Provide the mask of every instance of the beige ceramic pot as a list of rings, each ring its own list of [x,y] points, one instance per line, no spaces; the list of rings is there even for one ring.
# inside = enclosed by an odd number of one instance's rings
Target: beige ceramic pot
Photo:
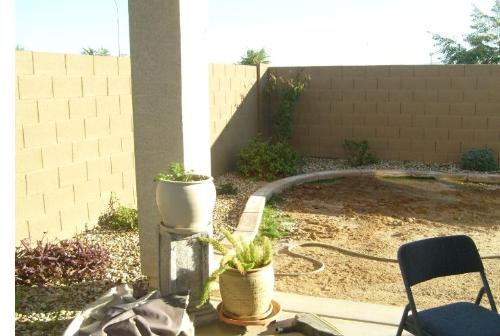
[[[272,264],[264,267],[248,271],[246,275],[242,275],[236,269],[230,269],[226,271],[220,276],[219,280],[221,296],[225,313],[230,317],[242,319],[260,319],[265,318],[266,313],[270,311],[273,294],[274,284],[274,274]]]
[[[212,177],[207,176],[205,180],[187,182],[171,181],[158,181],[156,192],[156,202],[164,224],[167,227],[183,233],[205,232],[212,218],[216,197],[216,192]]]

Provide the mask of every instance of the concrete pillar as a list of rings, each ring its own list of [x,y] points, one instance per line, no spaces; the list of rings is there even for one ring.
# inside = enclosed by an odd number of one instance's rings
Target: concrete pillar
[[[177,293],[188,290],[190,291],[189,302],[187,309],[190,316],[195,326],[203,325],[216,319],[215,311],[212,305],[208,302],[200,308],[196,308],[204,285],[213,270],[211,266],[213,253],[212,247],[199,241],[200,237],[212,237],[212,225],[208,226],[208,231],[192,234],[180,233],[175,230],[160,224],[159,248],[160,252],[159,269],[159,290],[163,294]]]
[[[152,286],[158,286],[158,243],[160,216],[156,208],[155,197],[156,182],[152,181],[158,172],[166,170],[171,162],[181,162],[189,169],[201,174],[210,175],[210,148],[208,94],[208,63],[206,59],[205,39],[207,18],[207,0],[153,0],[149,1],[129,0],[130,42],[131,52],[134,135],[137,197],[142,270],[151,280]]]

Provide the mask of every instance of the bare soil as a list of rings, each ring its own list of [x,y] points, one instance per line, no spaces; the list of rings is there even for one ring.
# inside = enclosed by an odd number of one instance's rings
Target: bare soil
[[[395,259],[398,247],[403,243],[423,238],[455,234],[467,234],[473,238],[482,256],[491,255],[500,255],[500,185],[470,184],[429,180],[402,179],[361,176],[341,178],[327,183],[310,183],[294,187],[283,194],[284,202],[280,208],[296,222],[296,229],[289,237],[294,242],[317,241],[329,243],[342,248],[371,255]],[[319,247],[303,248],[295,250],[321,260],[326,263],[326,269],[319,274],[298,276],[277,276],[276,290],[302,294],[402,306],[408,303],[398,265],[347,256],[332,250]],[[415,286],[414,291],[418,307],[424,308],[458,300],[474,300],[481,283],[477,275],[462,275],[432,280]],[[312,263],[306,260],[290,256],[281,251],[274,260],[276,272],[301,272],[313,269]],[[500,259],[483,261],[496,302],[500,302]]]

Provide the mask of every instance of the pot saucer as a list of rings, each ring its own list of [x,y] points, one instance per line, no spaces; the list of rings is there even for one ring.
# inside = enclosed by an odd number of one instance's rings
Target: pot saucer
[[[224,312],[223,302],[220,302],[216,309],[216,313],[219,319],[225,323],[230,324],[242,326],[254,325],[258,325],[263,326],[267,325],[270,321],[275,320],[276,316],[281,312],[281,306],[277,301],[273,300],[271,302],[271,307],[270,312],[264,317],[260,319],[238,319],[226,316]]]

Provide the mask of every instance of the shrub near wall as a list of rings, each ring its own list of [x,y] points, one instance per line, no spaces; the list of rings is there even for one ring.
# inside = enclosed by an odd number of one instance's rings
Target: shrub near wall
[[[122,203],[135,205],[135,179],[133,153],[132,108],[130,78],[130,61],[128,57],[106,57],[27,52],[16,52],[16,241],[26,238],[34,240],[42,238],[64,238],[69,237],[86,226],[93,226],[107,205],[112,191],[116,193]]]

